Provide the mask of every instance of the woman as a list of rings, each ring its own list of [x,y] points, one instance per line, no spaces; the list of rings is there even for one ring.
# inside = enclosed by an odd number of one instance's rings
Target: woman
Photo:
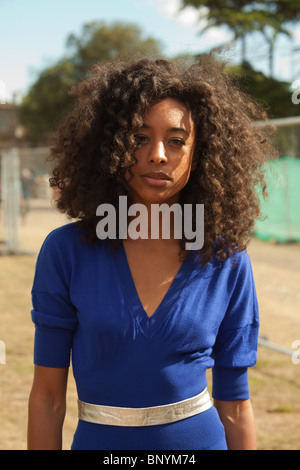
[[[259,318],[251,264],[245,250],[250,231],[259,212],[255,186],[264,182],[260,167],[271,148],[252,123],[253,118],[262,117],[255,105],[242,95],[211,60],[188,67],[161,60],[142,59],[122,63],[114,62],[98,68],[73,91],[77,102],[58,130],[51,154],[58,161],[51,180],[52,188],[59,189],[58,209],[77,221],[53,231],[47,238],[39,254],[32,293],[33,303],[32,317],[36,326],[35,345],[35,375],[29,403],[28,445],[30,449],[60,449],[62,445],[62,427],[65,414],[66,388],[71,350],[74,375],[78,389],[79,420],[71,449],[195,449],[256,449],[255,427],[248,386],[248,367],[255,365]],[[170,237],[162,237],[163,216],[157,221],[156,238],[151,237],[153,226],[151,211],[155,204],[190,206],[194,210],[183,224],[197,225],[197,206],[204,204],[205,221],[202,247],[188,249],[186,231],[179,240],[175,232],[175,216],[169,215]],[[128,232],[120,232],[120,196],[127,198],[128,207],[145,207],[147,220],[139,219],[134,231],[129,230],[135,214],[133,210],[128,212]],[[117,210],[115,235],[103,241],[97,237],[99,220],[105,227],[105,214],[97,208],[109,204]],[[207,391],[206,371],[213,368],[213,406]],[[138,237],[140,226],[146,221],[147,233]]]

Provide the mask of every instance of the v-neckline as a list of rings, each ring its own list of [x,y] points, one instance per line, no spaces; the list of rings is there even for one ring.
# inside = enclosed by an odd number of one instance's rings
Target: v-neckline
[[[129,264],[123,243],[122,244],[119,251],[119,256],[116,264],[124,290],[127,301],[136,318],[141,321],[145,321],[149,325],[155,323],[166,309],[170,309],[170,304],[174,303],[188,280],[191,271],[188,257],[183,261],[165,294],[161,301],[152,315],[148,315],[141,301],[133,279],[132,273]]]

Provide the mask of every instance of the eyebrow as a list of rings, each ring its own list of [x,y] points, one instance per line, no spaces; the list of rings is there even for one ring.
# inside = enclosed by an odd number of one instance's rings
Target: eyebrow
[[[173,127],[169,129],[169,131],[174,132],[182,132],[186,134],[188,136],[189,136],[189,132],[185,129],[181,127]],[[146,124],[144,124],[140,127],[147,129],[149,129],[152,127]]]

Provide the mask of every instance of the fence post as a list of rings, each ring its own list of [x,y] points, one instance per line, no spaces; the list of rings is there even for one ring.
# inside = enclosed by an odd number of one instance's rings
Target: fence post
[[[3,239],[5,246],[5,251],[9,253],[17,253],[20,247],[19,236],[20,210],[20,198],[21,194],[20,183],[20,166],[18,149],[13,148],[2,151],[1,160],[1,190],[2,232]]]
[[[4,341],[0,340],[0,364],[6,364],[6,349]]]

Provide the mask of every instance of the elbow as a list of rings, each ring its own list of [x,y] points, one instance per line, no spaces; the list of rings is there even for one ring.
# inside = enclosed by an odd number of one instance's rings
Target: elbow
[[[50,395],[45,395],[38,393],[37,394],[33,389],[29,398],[28,406],[29,408],[29,413],[33,412],[35,414],[44,414],[51,415],[59,421],[63,422],[65,417],[66,411],[66,400],[64,396],[64,398]]]
[[[252,406],[250,400],[242,400],[230,401],[232,402],[226,401],[227,402],[222,401],[214,400],[214,404],[221,418],[230,422],[234,423],[238,422],[242,419],[244,415],[249,415],[249,413],[252,413]]]

